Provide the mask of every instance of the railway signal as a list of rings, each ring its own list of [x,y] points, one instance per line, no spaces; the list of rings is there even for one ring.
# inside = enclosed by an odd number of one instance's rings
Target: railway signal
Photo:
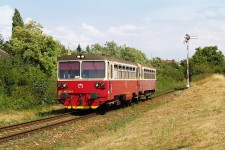
[[[198,37],[196,36],[191,36],[188,34],[186,34],[184,38],[185,39],[184,42],[187,46],[186,48],[187,50],[187,80],[186,87],[189,88],[190,87],[189,80],[189,40],[192,39],[198,39]]]

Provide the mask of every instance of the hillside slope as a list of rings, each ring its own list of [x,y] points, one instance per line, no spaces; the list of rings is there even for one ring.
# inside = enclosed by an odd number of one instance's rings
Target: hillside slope
[[[128,149],[193,149],[225,149],[225,77],[220,75],[214,75],[211,77],[191,84],[191,86],[188,90],[182,91],[178,91],[172,99],[168,99],[169,103],[147,112],[141,117],[127,124],[125,128],[121,128],[117,131],[108,133],[94,140],[86,145],[81,146],[80,149]]]

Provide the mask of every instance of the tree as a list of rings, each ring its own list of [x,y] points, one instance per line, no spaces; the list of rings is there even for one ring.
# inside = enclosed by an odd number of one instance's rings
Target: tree
[[[88,44],[86,47],[86,53],[90,54],[91,52],[90,46]]]
[[[12,18],[12,30],[17,26],[23,27],[24,25],[24,23],[19,11],[17,11],[19,10],[15,8],[13,17]]]
[[[192,59],[195,70],[192,71],[195,71],[193,72],[198,74],[203,73],[202,71],[206,72],[205,73],[209,72],[208,73],[216,72],[214,73],[222,73],[225,67],[225,61],[224,56],[221,51],[218,50],[217,46],[210,46],[208,47],[200,48],[196,48],[196,51],[194,55],[193,54],[193,59]]]
[[[14,28],[14,38],[11,39],[10,42],[12,53],[15,57],[19,57],[23,59],[24,62],[30,63],[34,65],[35,66],[39,66],[41,70],[45,73],[49,75],[51,75],[54,70],[56,67],[57,55],[58,57],[61,53],[63,49],[64,50],[62,45],[57,41],[56,41],[50,36],[43,34],[42,27],[41,25],[33,21],[30,22],[23,27],[18,26]]]
[[[121,58],[128,61],[137,62],[142,64],[146,64],[148,60],[147,59],[146,55],[141,51],[134,48],[126,47],[122,49],[121,50]]]
[[[106,42],[105,45],[104,50],[104,54],[108,56],[114,56],[118,58],[120,57],[120,49],[114,41],[110,41],[112,42]]]
[[[80,44],[78,44],[77,51],[77,53],[81,53],[82,52],[82,48],[81,48]]]
[[[96,43],[91,45],[91,50],[93,53],[102,54],[103,54],[103,48],[100,44]]]

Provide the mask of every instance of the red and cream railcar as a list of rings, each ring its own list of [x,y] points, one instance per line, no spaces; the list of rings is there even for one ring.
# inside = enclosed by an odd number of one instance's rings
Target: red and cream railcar
[[[79,109],[95,109],[104,104],[109,105],[114,104],[118,105],[125,102],[131,102],[132,99],[136,99],[142,95],[145,95],[147,98],[156,88],[156,69],[146,66],[141,65],[136,63],[117,59],[112,57],[108,57],[99,55],[89,54],[85,54],[81,55],[69,55],[63,56],[58,58],[58,70],[57,93],[57,97],[58,101],[68,108]]]

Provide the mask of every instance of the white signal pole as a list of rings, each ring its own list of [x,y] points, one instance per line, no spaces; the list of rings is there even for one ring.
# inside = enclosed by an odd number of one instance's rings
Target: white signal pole
[[[187,50],[187,80],[186,87],[189,88],[190,87],[189,78],[189,40],[192,39],[196,39],[199,37],[195,36],[191,36],[187,34],[186,34],[184,38],[185,38],[184,43],[186,43],[187,47],[186,46]]]

